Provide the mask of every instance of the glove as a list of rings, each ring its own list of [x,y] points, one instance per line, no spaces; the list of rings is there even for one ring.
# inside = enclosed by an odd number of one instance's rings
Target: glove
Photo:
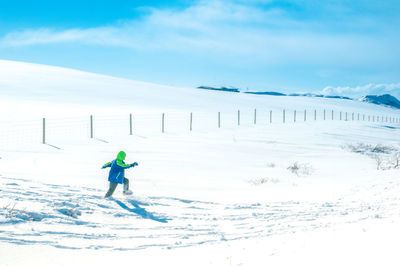
[[[102,165],[101,169],[105,169],[107,167],[103,166]]]
[[[138,164],[139,163],[135,162],[131,164],[131,168],[132,167],[138,166]]]

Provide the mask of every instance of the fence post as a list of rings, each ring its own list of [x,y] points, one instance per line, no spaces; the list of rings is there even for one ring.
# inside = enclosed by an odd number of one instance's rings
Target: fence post
[[[317,112],[318,111],[314,110],[314,119],[316,122],[317,118]]]
[[[272,110],[270,110],[270,123],[272,123]]]
[[[43,129],[42,133],[43,131],[42,137],[43,135],[42,142],[44,144],[46,144],[46,127],[45,118],[43,118]]]
[[[340,120],[342,120],[342,112],[340,110]]]
[[[256,124],[257,116],[257,109],[254,109],[254,124]]]
[[[345,114],[345,121],[348,121],[348,115],[346,111]]]
[[[165,131],[165,115],[166,114],[162,113],[162,133],[166,132]]]
[[[326,120],[326,112],[325,108],[323,113],[324,121]]]
[[[334,120],[334,110],[332,110],[331,113],[332,120]]]
[[[358,122],[360,119],[360,114],[358,113],[357,118]]]
[[[94,130],[93,129],[93,115],[90,115],[90,136],[92,139],[94,134],[93,133]]]
[[[307,112],[308,111],[304,110],[304,121],[308,120],[307,119]]]
[[[130,135],[134,134],[133,133],[133,126],[132,119],[132,115],[131,113],[129,118],[130,124]]]
[[[218,112],[218,128],[220,128],[221,124],[220,112]]]
[[[283,123],[285,123],[285,109],[283,109]]]
[[[240,110],[238,110],[237,117],[237,121],[239,127],[240,125]]]
[[[192,111],[190,114],[190,131],[192,131],[193,117]]]
[[[296,110],[294,110],[294,124],[296,121]]]
[[[352,114],[352,121],[354,121],[354,111]]]

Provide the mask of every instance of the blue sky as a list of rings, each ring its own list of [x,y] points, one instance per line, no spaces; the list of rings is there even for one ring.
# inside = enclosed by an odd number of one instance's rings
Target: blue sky
[[[325,88],[352,87],[375,84],[387,84],[392,86],[400,83],[400,6],[396,0],[377,1],[359,0],[347,1],[289,0],[285,1],[265,0],[191,1],[180,0],[172,1],[125,1],[121,0],[107,1],[28,1],[14,0],[0,3],[0,59],[22,61],[66,67],[132,79],[170,85],[193,87],[201,85],[230,86],[253,90],[298,91],[320,91]]]

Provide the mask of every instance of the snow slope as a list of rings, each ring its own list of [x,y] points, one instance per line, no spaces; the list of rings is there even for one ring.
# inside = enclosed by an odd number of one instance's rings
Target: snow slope
[[[400,258],[398,254],[400,186],[399,172],[393,161],[400,148],[398,140],[399,124],[386,121],[386,117],[399,118],[399,112],[393,109],[366,103],[335,99],[265,96],[169,87],[114,78],[66,69],[0,60],[1,123],[0,132],[0,255],[2,265],[108,265],[113,262],[122,265],[305,265],[399,265]],[[107,186],[107,170],[100,169],[104,163],[113,159],[119,150],[127,151],[126,163],[137,161],[139,166],[126,172],[135,195],[128,197],[122,196],[120,186],[112,199],[103,199]],[[46,145],[42,144],[42,117],[46,117]],[[94,138],[90,138],[89,114],[94,116]],[[133,135],[129,134],[129,113],[134,117]],[[161,133],[161,113],[165,113],[165,132]],[[189,115],[193,112],[193,129],[189,131]],[[216,112],[220,112],[221,124],[219,129]],[[240,108],[240,126],[237,122],[237,112]],[[253,117],[257,107],[256,125]],[[286,116],[283,124],[283,108]]]

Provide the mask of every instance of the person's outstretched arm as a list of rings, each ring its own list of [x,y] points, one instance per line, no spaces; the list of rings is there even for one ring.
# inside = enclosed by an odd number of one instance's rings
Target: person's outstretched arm
[[[111,167],[112,162],[109,162],[105,164],[102,166],[102,169],[109,167]]]

